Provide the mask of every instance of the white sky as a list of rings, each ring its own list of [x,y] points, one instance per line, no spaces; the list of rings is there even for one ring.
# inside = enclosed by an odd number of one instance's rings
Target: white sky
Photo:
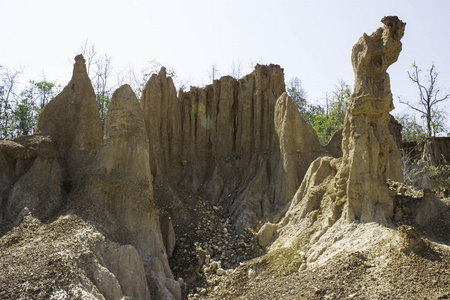
[[[364,32],[370,34],[382,25],[381,18],[387,15],[396,15],[407,23],[403,43],[403,49],[398,61],[388,69],[397,113],[407,112],[406,107],[399,105],[395,97],[399,95],[411,100],[416,99],[417,90],[406,74],[414,60],[425,71],[433,62],[440,73],[439,84],[444,90],[450,89],[450,1],[442,0],[327,0],[304,1],[284,0],[271,1],[263,0],[184,0],[146,0],[79,0],[75,1],[57,0],[0,0],[0,27],[2,31],[0,46],[0,64],[12,68],[25,67],[25,74],[36,79],[45,72],[47,79],[65,85],[71,77],[73,58],[80,48],[81,43],[87,40],[95,45],[98,52],[109,54],[117,71],[132,65],[139,67],[148,65],[148,61],[155,60],[174,68],[180,78],[190,80],[190,85],[203,85],[209,83],[208,69],[215,64],[221,75],[229,75],[233,61],[242,63],[244,74],[250,73],[249,62],[271,63],[278,64],[285,69],[286,82],[295,75],[300,78],[310,102],[323,101],[325,91],[332,91],[339,78],[353,86],[353,74],[350,57],[352,47]]]

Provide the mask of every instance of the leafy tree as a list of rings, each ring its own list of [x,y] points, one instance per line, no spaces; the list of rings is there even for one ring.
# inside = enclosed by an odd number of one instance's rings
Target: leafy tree
[[[334,91],[332,93],[332,100],[329,106],[329,114],[331,117],[332,124],[334,128],[338,129],[343,126],[347,108],[349,104],[351,96],[351,90],[350,86],[341,79],[337,84]]]
[[[13,118],[12,129],[14,133],[14,136],[26,135],[34,133],[36,127],[37,121],[39,114],[37,105],[35,104],[34,97],[33,93],[31,89],[26,89],[21,92],[13,111]]]
[[[406,141],[415,141],[420,140],[426,137],[426,132],[422,126],[416,122],[416,119],[414,115],[405,114],[403,115],[397,115],[396,118],[398,122],[402,125],[402,129],[401,133],[402,135],[402,139]]]
[[[343,127],[347,108],[349,104],[351,96],[351,87],[342,80],[339,80],[332,93],[331,100],[328,93],[326,95],[326,109],[316,109],[317,114],[312,119],[312,125],[319,137],[319,140],[324,144],[328,143],[334,133]]]
[[[26,135],[34,133],[37,123],[38,118],[44,108],[48,103],[52,99],[60,92],[60,86],[55,83],[44,80],[38,81],[31,80],[14,99],[12,109],[12,113],[10,131],[12,136]]]
[[[299,110],[304,120],[314,128],[318,135],[320,141],[325,144],[329,141],[333,134],[343,126],[347,108],[351,95],[351,87],[342,80],[339,80],[330,96],[330,93],[326,93],[326,106],[316,105],[309,103],[306,99],[307,94],[303,88],[302,89],[300,78],[295,77],[289,81],[287,88],[287,92]]]
[[[314,127],[316,117],[323,115],[325,115],[325,110],[323,106],[310,104],[308,103],[306,107],[306,109],[302,115],[305,121],[309,124]]]
[[[61,91],[61,86],[56,84],[55,82],[51,82],[44,80],[36,82],[34,81],[30,81],[31,86],[34,90],[34,94],[36,101],[39,105],[39,109],[42,110],[48,103],[51,100]]]
[[[305,90],[304,90],[302,86],[301,81],[298,77],[295,77],[290,80],[287,88],[287,92],[289,96],[290,96],[302,115],[304,118],[304,115],[307,111],[307,99],[306,101],[307,94]]]
[[[427,70],[427,75],[425,75],[425,84],[420,77],[421,71],[415,61],[412,65],[412,72],[408,71],[408,75],[412,82],[417,86],[419,98],[418,102],[414,105],[408,101],[404,101],[401,97],[397,97],[401,103],[405,104],[415,111],[419,112],[422,117],[426,120],[426,131],[427,137],[434,136],[439,133],[444,132],[445,128],[443,125],[445,122],[445,113],[437,107],[437,104],[450,98],[450,93],[441,94],[441,90],[437,85],[437,81],[439,73],[435,70],[435,65],[433,64],[430,69]]]

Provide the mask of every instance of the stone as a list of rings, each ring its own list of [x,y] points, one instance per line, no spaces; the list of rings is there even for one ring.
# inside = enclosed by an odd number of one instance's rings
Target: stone
[[[95,284],[104,297],[109,300],[119,300],[123,298],[123,293],[122,293],[120,284],[116,277],[106,268],[97,263],[97,265],[93,272],[93,280]]]
[[[258,242],[261,247],[265,247],[270,244],[270,243],[274,238],[277,232],[277,225],[269,222],[263,225],[260,229],[257,234]]]
[[[333,157],[336,158],[342,157],[343,153],[342,152],[342,129],[338,129],[332,136],[330,140],[325,147],[326,150],[328,155]]]
[[[219,268],[216,270],[216,274],[220,276],[224,275],[225,274],[225,270],[221,268]]]
[[[257,277],[256,272],[253,268],[250,268],[247,273],[248,278],[251,280],[255,279]]]
[[[418,147],[422,149],[422,160],[434,166],[438,166],[438,165],[446,162],[450,162],[450,137],[430,137],[420,143],[422,144]]]
[[[412,252],[420,254],[429,249],[429,245],[420,235],[415,229],[416,228],[407,225],[403,225],[398,228],[398,232],[401,237],[400,251],[407,253]]]
[[[76,198],[95,197],[99,203],[95,209],[98,209],[97,216],[101,214],[104,206],[108,208],[108,214],[102,217],[104,226],[116,241],[133,246],[142,258],[147,278],[152,288],[162,297],[168,297],[173,290],[178,295],[179,285],[174,279],[168,263],[168,257],[160,226],[159,213],[154,204],[151,168],[149,156],[149,143],[143,115],[137,98],[129,85],[124,85],[114,92],[106,119],[104,141],[98,157],[99,169],[93,170],[93,174],[85,176],[88,181],[81,184],[88,187],[81,190],[83,194]],[[171,296],[179,299],[176,295]]]
[[[306,270],[307,266],[307,264],[306,263],[302,263],[299,268],[298,271],[301,272],[305,270]]]

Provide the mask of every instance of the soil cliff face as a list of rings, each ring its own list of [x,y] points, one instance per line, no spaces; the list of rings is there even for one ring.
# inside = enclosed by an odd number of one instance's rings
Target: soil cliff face
[[[200,194],[215,205],[220,205],[228,211],[236,228],[240,231],[252,226],[260,220],[273,218],[284,209],[300,183],[310,163],[325,151],[312,128],[303,121],[291,100],[285,93],[283,70],[276,65],[264,66],[258,65],[253,73],[239,80],[228,77],[224,77],[203,88],[193,88],[188,92],[180,92],[178,98],[172,80],[167,77],[164,69],[157,75],[153,75],[147,84],[142,96],[141,103],[149,138],[151,166],[156,186],[163,185],[169,182],[167,189],[175,191],[182,187],[195,195]],[[177,205],[174,200],[171,206],[184,210],[183,205]]]
[[[59,226],[68,232],[61,242],[67,244],[67,252],[74,260],[63,262],[62,269],[69,270],[74,262],[78,267],[74,271],[90,283],[63,288],[73,297],[80,290],[95,298],[119,299],[125,296],[150,299],[151,295],[160,299],[181,299],[180,283],[174,280],[168,262],[168,257],[160,230],[159,213],[153,199],[153,188],[149,160],[149,145],[143,115],[137,98],[129,86],[120,87],[112,97],[103,137],[95,96],[87,74],[83,57],[77,55],[72,79],[60,94],[50,102],[40,118],[36,135],[19,138],[13,141],[1,141],[2,180],[1,184],[3,224],[7,230],[18,226],[38,240],[48,238],[42,232],[55,235],[55,226]],[[69,230],[72,222],[76,222],[87,246],[77,244],[84,241],[74,238]],[[38,243],[29,251],[38,252],[47,247]],[[49,255],[55,255],[60,247],[55,245],[55,250],[47,250]],[[26,231],[29,225],[34,223],[38,230]],[[6,234],[4,246],[10,243]],[[41,291],[40,297],[51,296]],[[12,272],[10,279],[13,284],[15,276]],[[22,252],[20,243],[15,251]],[[81,231],[86,226],[86,234]],[[94,225],[89,227],[85,222]]]
[[[204,88],[192,88],[189,92],[176,94],[172,80],[166,76],[164,68],[147,83],[140,104],[129,85],[121,86],[113,95],[107,116],[103,136],[93,89],[86,72],[85,59],[77,55],[72,79],[60,94],[49,103],[38,122],[38,129],[36,135],[0,142],[2,220],[6,231],[21,226],[20,233],[35,223],[37,229],[28,234],[39,236],[54,227],[55,222],[68,229],[72,223],[86,222],[93,225],[84,237],[91,246],[77,248],[76,241],[68,248],[84,279],[91,282],[86,286],[71,289],[91,290],[93,297],[100,294],[111,300],[125,296],[145,298],[178,299],[182,296],[180,281],[174,280],[168,261],[175,248],[177,233],[172,226],[184,226],[187,231],[196,229],[198,214],[193,213],[191,197],[204,197],[212,208],[215,204],[229,214],[234,228],[241,232],[263,220],[278,220],[295,192],[311,162],[325,152],[314,131],[301,117],[297,109],[285,92],[283,69],[277,66],[257,66],[254,72],[240,80],[225,77]],[[4,245],[8,245],[13,236],[6,235]],[[136,273],[128,271],[132,267],[137,269]],[[58,216],[77,216],[62,219]]]

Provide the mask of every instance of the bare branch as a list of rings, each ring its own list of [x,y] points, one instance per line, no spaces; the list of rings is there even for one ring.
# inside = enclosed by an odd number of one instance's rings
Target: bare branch
[[[400,103],[404,104],[411,108],[412,109],[417,111],[421,113],[421,114],[425,114],[427,113],[417,108],[412,105],[407,101],[403,101],[400,97],[397,97]]]
[[[421,70],[418,67],[414,61],[412,72],[407,72],[410,79],[413,83],[417,85],[419,92],[419,97],[418,105],[414,106],[406,101],[402,101],[399,96],[399,102],[405,104],[412,109],[420,113],[425,120],[426,118],[427,132],[428,137],[436,133],[436,128],[444,128],[442,124],[438,124],[435,122],[444,123],[444,116],[436,109],[435,105],[450,98],[450,94],[446,94],[442,97],[439,97],[440,90],[437,84],[437,79],[439,74],[435,69],[434,63],[430,68],[425,78],[427,78],[427,85],[421,84],[420,75]],[[439,114],[441,116],[439,120],[436,119]]]

